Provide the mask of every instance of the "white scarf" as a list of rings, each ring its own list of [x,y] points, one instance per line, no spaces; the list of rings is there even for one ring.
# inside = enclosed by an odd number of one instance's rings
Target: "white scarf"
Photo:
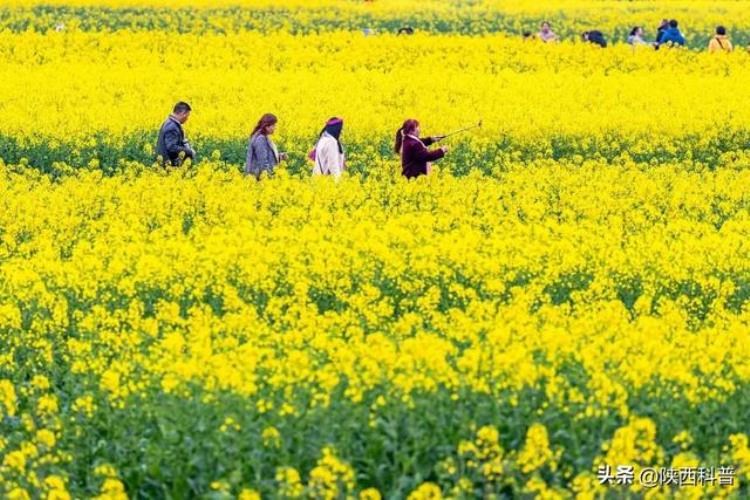
[[[416,140],[422,144],[424,147],[424,144],[420,138],[410,134],[407,134],[406,136]]]
[[[280,163],[279,153],[277,147],[270,137],[271,136],[266,135],[266,137],[273,151],[277,164]]]

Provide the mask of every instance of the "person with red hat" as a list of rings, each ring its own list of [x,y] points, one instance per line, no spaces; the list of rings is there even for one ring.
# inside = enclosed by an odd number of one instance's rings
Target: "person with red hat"
[[[315,175],[330,175],[338,179],[345,168],[345,158],[343,146],[340,141],[340,137],[343,127],[343,119],[335,117],[328,120],[320,134],[319,139],[315,148],[310,155],[315,163],[312,173]]]

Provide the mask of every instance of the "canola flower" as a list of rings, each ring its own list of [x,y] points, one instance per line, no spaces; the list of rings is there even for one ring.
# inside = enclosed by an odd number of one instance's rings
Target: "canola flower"
[[[482,119],[483,129],[449,139],[454,151],[443,163],[458,175],[477,168],[488,174],[516,162],[542,158],[618,160],[624,158],[648,164],[673,161],[719,167],[750,141],[750,112],[744,102],[744,84],[750,77],[750,55],[742,51],[727,55],[676,49],[657,51],[620,46],[604,50],[580,44],[543,45],[497,35],[479,37],[418,35],[365,37],[358,33],[340,32],[301,36],[284,33],[194,34],[182,35],[156,30],[142,33],[0,33],[0,113],[0,152],[7,163],[27,162],[46,171],[60,172],[59,162],[79,166],[95,162],[108,173],[116,170],[121,160],[153,162],[157,129],[177,100],[188,100],[195,110],[185,129],[201,160],[221,158],[239,166],[244,162],[248,136],[260,115],[271,110],[280,117],[276,144],[289,153],[292,171],[310,171],[306,157],[326,119],[333,115],[344,117],[348,163],[355,172],[367,172],[378,157],[391,157],[394,132],[406,117],[417,117],[425,134],[439,134]]]
[[[601,485],[595,474],[601,464],[643,467],[737,466],[732,486],[702,485],[677,492],[667,487],[629,492],[650,497],[746,497],[750,491],[750,451],[745,418],[749,411],[750,157],[744,150],[750,136],[750,113],[743,99],[750,57],[744,50],[714,56],[700,51],[716,24],[727,24],[738,48],[747,42],[748,12],[740,1],[583,1],[301,0],[6,0],[0,7],[0,387],[0,498],[463,498],[508,496],[597,498],[629,491]],[[453,151],[428,178],[405,182],[390,147],[396,127],[409,116],[420,118],[425,134],[437,134],[482,118],[483,129],[451,140]],[[633,24],[652,28],[663,17],[678,17],[688,39],[688,50],[636,50],[620,44],[603,51],[571,40],[585,29],[600,29],[618,41]],[[156,129],[176,100],[189,100],[195,110],[186,130],[201,160],[173,172],[152,166]],[[240,175],[248,132],[266,110],[280,115],[277,143],[292,156],[273,180],[253,181]],[[309,177],[305,155],[330,115],[344,116],[349,171],[340,182]],[[568,42],[548,45],[518,39],[544,19]],[[392,35],[406,23],[418,29],[413,37]]]
[[[516,165],[494,178],[474,174],[457,178],[443,170],[412,183],[401,180],[395,162],[384,162],[366,180],[346,174],[340,183],[291,175],[282,169],[273,181],[251,182],[225,162],[207,162],[170,173],[142,165],[110,177],[91,166],[55,180],[25,166],[3,165],[0,175],[0,431],[0,482],[4,497],[49,491],[62,496],[245,495],[403,497],[473,496],[504,492],[540,496],[592,494],[602,490],[593,475],[601,462],[628,461],[639,467],[714,462],[744,466],[749,455],[742,413],[747,411],[750,339],[747,332],[750,273],[746,241],[750,226],[748,169],[739,167],[693,172],[678,164],[649,166],[541,161]],[[747,473],[740,467],[734,489],[698,489],[696,494],[729,495],[748,491]]]
[[[662,18],[676,18],[681,21],[689,46],[705,48],[716,26],[727,25],[731,35],[745,45],[750,39],[747,34],[750,18],[742,2],[727,0],[637,0],[625,2],[614,0],[592,2],[585,0],[560,0],[540,2],[531,0],[353,0],[19,0],[5,0],[0,7],[3,14],[0,27],[19,32],[31,29],[42,32],[56,30],[113,31],[146,31],[159,30],[180,33],[234,33],[246,31],[281,31],[299,34],[368,29],[376,33],[395,32],[406,24],[421,31],[473,35],[502,32],[514,35],[536,30],[543,19],[550,21],[559,35],[567,39],[579,38],[584,30],[598,29],[614,39],[624,41],[632,26],[644,26],[650,39],[654,39],[656,27]]]

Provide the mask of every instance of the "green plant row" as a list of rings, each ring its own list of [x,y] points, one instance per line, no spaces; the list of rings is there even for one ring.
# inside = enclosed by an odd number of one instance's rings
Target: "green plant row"
[[[687,168],[744,168],[750,164],[745,148],[750,141],[750,129],[707,136],[686,136],[649,147],[649,137],[623,137],[614,132],[596,137],[551,136],[535,139],[517,139],[510,136],[500,137],[495,141],[456,141],[451,144],[452,152],[437,165],[455,175],[465,175],[474,170],[489,174],[505,171],[512,164],[549,160],[578,163],[591,160],[614,163],[633,162],[640,164],[684,163]],[[20,141],[15,137],[0,135],[0,157],[5,163],[27,165],[53,175],[65,174],[76,168],[70,165],[95,167],[109,174],[121,171],[124,164],[134,162],[149,164],[156,160],[152,145],[155,141],[155,132],[141,132],[115,139],[104,133],[97,134],[85,141],[70,143],[53,139],[38,138]],[[398,157],[393,152],[390,137],[366,141],[345,142],[348,167],[352,173],[368,175],[376,165],[388,160],[398,169]],[[244,166],[247,145],[246,138],[228,139],[197,136],[191,142],[198,152],[197,161],[221,160],[240,169]],[[279,143],[280,150],[289,151],[289,160],[284,166],[291,174],[307,173],[312,168],[306,153],[314,146],[315,137],[290,139]]]

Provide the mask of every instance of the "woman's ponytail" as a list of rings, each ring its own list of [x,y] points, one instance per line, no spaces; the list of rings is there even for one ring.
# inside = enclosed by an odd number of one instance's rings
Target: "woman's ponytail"
[[[397,131],[394,149],[397,154],[400,154],[404,139],[405,136],[409,134],[414,134],[416,130],[419,126],[419,122],[414,119],[407,119],[403,124],[401,128]]]
[[[402,127],[400,128],[399,128],[396,134],[395,144],[394,145],[394,149],[395,153],[400,154],[402,145],[403,144],[404,128]]]

